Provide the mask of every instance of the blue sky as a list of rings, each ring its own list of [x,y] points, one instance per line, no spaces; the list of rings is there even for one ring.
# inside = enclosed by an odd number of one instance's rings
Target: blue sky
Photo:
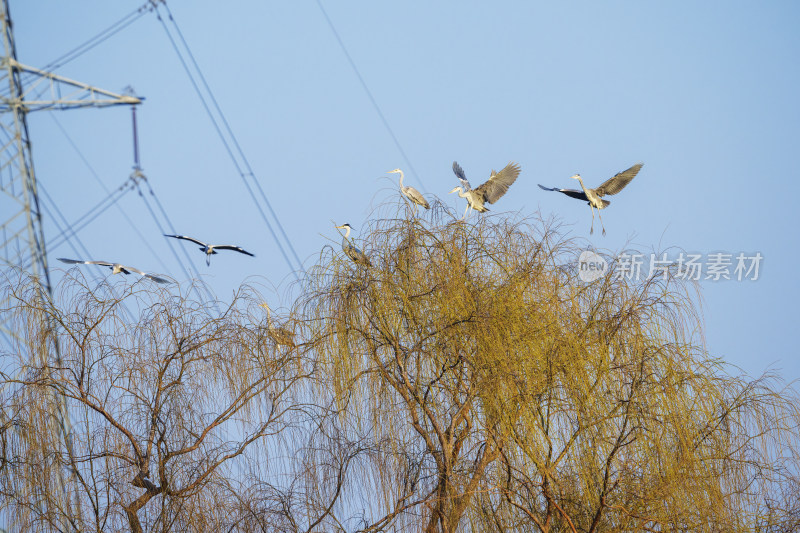
[[[771,368],[790,380],[800,378],[800,363],[795,335],[800,284],[795,273],[800,262],[795,212],[796,154],[800,145],[800,4],[793,2],[492,2],[323,2],[324,7],[408,160],[404,159],[340,47],[318,4],[312,0],[290,2],[170,0],[168,5],[304,266],[312,266],[323,245],[341,240],[331,222],[353,224],[357,234],[374,206],[396,197],[395,181],[383,177],[396,166],[406,170],[407,182],[463,211],[463,200],[446,194],[457,183],[449,167],[457,159],[475,186],[511,159],[522,164],[522,176],[492,210],[559,216],[571,235],[613,253],[630,246],[646,251],[676,248],[697,253],[763,254],[758,281],[702,281],[706,343],[709,351],[755,375]],[[277,306],[292,276],[217,135],[155,14],[150,13],[56,72],[116,92],[130,85],[147,100],[138,110],[142,167],[177,231],[211,242],[237,244],[256,254],[256,258],[220,253],[207,268],[201,254],[187,243],[198,271],[223,300],[246,279],[274,291]],[[110,190],[120,186],[132,172],[130,109],[112,108],[31,113],[29,123],[38,180],[69,221],[79,217],[107,195],[80,156]],[[10,0],[19,61],[39,68],[106,28],[144,2]],[[185,277],[139,196],[132,191],[118,202],[147,240],[146,245],[115,208],[109,209],[78,235],[94,259],[117,261],[181,280]],[[536,185],[575,187],[569,176],[579,172],[592,187],[638,161],[645,162],[640,175],[602,214],[609,235],[589,234],[589,207],[559,194],[543,192]],[[75,252],[64,245],[48,249],[51,264],[55,257],[75,257]],[[46,222],[47,235],[58,234],[54,224]]]

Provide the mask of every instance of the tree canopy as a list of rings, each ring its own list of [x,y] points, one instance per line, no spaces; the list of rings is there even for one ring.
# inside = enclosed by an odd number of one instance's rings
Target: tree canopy
[[[751,379],[705,352],[695,287],[669,275],[635,281],[620,275],[612,256],[608,272],[593,282],[580,281],[575,261],[581,249],[552,222],[499,215],[460,221],[439,204],[423,216],[408,208],[387,206],[359,235],[370,265],[352,263],[339,249],[327,247],[302,281],[289,308],[265,310],[266,297],[246,285],[223,310],[191,297],[190,287],[154,287],[146,281],[96,285],[71,270],[51,302],[32,279],[8,280],[21,342],[3,356],[0,431],[0,520],[20,531],[56,530],[395,531],[455,532],[460,531],[602,532],[621,531],[793,531],[800,523],[797,476],[798,405],[796,392],[771,374]],[[69,427],[58,426],[56,412],[68,413]]]

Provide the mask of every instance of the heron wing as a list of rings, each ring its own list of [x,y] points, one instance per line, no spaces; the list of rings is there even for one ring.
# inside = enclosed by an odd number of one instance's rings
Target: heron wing
[[[618,194],[637,174],[643,165],[643,163],[637,163],[628,169],[618,173],[613,177],[609,179],[595,189],[595,193],[599,196]]]
[[[147,273],[136,268],[124,265],[120,265],[124,272],[125,270],[136,273],[153,281],[159,283],[170,283],[170,281],[155,275]]]
[[[354,262],[358,264],[362,264],[368,266],[372,266],[367,256],[357,247],[353,244],[345,237],[342,242],[342,246],[343,250],[347,256],[351,258]]]
[[[430,208],[429,204],[422,194],[416,189],[412,187],[405,187],[403,191],[412,201],[422,206],[426,209]]]
[[[84,261],[81,263],[85,264],[89,264],[102,266],[113,267],[115,263],[108,262],[104,261]]]
[[[453,164],[453,170],[456,175],[461,182],[466,192],[467,191],[471,190],[471,186],[465,175],[463,170],[458,163],[454,161]]]
[[[122,265],[119,266],[124,270],[122,271],[127,270],[131,272],[134,272],[143,276],[144,276],[148,275],[146,273],[136,268],[128,266]]]
[[[549,188],[542,185],[538,184],[541,189],[548,191],[560,192],[568,196],[581,200],[588,201],[588,199],[583,191],[579,190],[571,189],[553,188]]]
[[[371,266],[371,263],[365,254],[359,249],[355,245],[350,244],[344,248],[345,253],[357,264],[363,264],[367,266]]]
[[[254,257],[254,254],[248,252],[240,247],[231,245],[213,245],[213,248],[217,250],[231,250]]]
[[[181,235],[170,235],[164,234],[164,236],[179,239],[187,240],[202,246],[206,247],[209,246],[205,243],[193,238],[187,236]]]
[[[85,262],[86,261],[64,258],[56,258],[60,261],[69,264],[84,264]]]
[[[507,192],[510,185],[514,183],[520,173],[521,169],[520,165],[511,161],[507,166],[497,173],[493,171],[488,181],[478,187],[475,191],[480,195],[482,195],[484,199],[490,203],[494,203]]]

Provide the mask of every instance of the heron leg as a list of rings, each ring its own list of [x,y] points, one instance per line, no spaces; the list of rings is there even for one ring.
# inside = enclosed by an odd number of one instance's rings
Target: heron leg
[[[466,207],[465,212],[462,218],[463,218],[465,221],[468,215],[468,212],[470,208],[470,206],[468,202]]]
[[[602,229],[602,235],[604,236],[606,235],[606,231],[602,222],[602,218],[600,214],[600,210],[598,208],[598,217],[600,221]]]
[[[590,203],[590,207],[592,214],[592,223],[590,231],[590,235],[593,234],[593,230],[594,214],[594,208]],[[598,215],[599,217],[599,213],[598,211]]]

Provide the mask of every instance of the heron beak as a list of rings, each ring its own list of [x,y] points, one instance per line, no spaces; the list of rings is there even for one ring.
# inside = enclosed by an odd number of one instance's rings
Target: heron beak
[[[456,187],[454,188],[450,191],[449,191],[448,195],[449,194],[456,192],[459,188],[460,187]]]
[[[572,179],[576,179],[580,178],[580,174],[576,174],[570,177]]]

